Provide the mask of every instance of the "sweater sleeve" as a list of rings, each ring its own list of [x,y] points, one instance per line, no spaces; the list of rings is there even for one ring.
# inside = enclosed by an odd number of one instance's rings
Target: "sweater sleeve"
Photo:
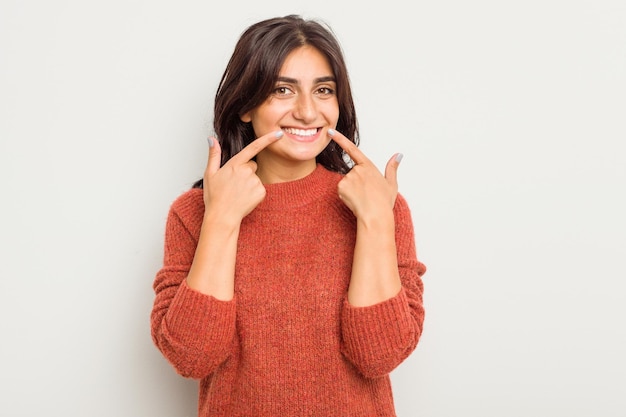
[[[198,207],[198,203],[185,194],[175,202],[170,209],[166,224],[163,265],[156,275],[153,286],[156,295],[151,315],[151,332],[154,343],[179,374],[188,377],[200,379],[209,375],[223,362],[228,358],[235,332],[235,301],[222,301],[196,291],[187,286],[186,279],[195,251],[202,214],[203,207]]]
[[[416,347],[422,332],[424,317],[422,276],[426,271],[425,265],[418,261],[416,252],[413,225],[408,205],[399,194],[394,211],[396,226],[396,240],[398,264],[402,287],[396,296],[372,306],[360,307],[352,306],[345,298],[342,311],[342,323],[343,353],[365,377],[375,378],[387,375],[408,357]]]

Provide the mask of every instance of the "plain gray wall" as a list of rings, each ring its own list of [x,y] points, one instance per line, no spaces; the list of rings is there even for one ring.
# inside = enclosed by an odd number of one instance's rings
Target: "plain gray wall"
[[[151,343],[148,319],[153,297],[151,283],[161,263],[164,225],[170,202],[201,176],[205,165],[214,91],[240,31],[261,18],[294,13],[326,20],[334,29],[347,55],[362,132],[362,149],[381,167],[396,150],[406,154],[399,171],[400,189],[412,207],[420,256],[430,269],[425,277],[427,315],[423,337],[415,353],[391,375],[400,417],[626,416],[626,265],[626,5],[624,1],[437,1],[364,3],[321,1],[210,2],[1,0],[0,5],[0,250],[0,416],[180,417],[196,415],[196,383],[178,376]]]

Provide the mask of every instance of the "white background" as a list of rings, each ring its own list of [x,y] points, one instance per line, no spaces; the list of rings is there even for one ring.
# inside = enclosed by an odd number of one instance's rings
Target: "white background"
[[[427,316],[422,340],[413,355],[392,374],[399,417],[626,416],[626,220],[626,2],[605,0],[356,2],[319,1],[207,2],[34,0],[0,0],[0,416],[129,417],[192,417],[196,409],[196,383],[178,376],[151,343],[149,328],[153,278],[161,263],[165,219],[170,202],[203,174],[215,89],[238,36],[250,24],[264,18],[293,13],[325,20],[333,27],[345,51],[353,83],[364,151],[381,167],[396,150],[405,154],[400,170],[400,188],[413,210],[419,254],[429,269],[425,277]]]

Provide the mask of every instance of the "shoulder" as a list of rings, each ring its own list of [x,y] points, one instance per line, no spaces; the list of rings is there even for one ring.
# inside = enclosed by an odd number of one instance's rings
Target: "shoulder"
[[[171,204],[168,217],[171,219],[176,219],[184,225],[192,234],[201,227],[204,210],[203,189],[193,188],[179,195]]]
[[[399,193],[398,193],[396,197],[396,199],[394,207],[394,212],[397,214],[405,214],[410,215],[410,208],[407,201],[403,195]]]
[[[403,195],[398,194],[396,198],[395,204],[393,209],[396,226],[398,230],[411,231],[412,233],[413,226],[413,222],[412,217],[411,210],[407,201]]]
[[[193,188],[186,191],[177,197],[172,203],[170,209],[172,211],[181,214],[192,212],[194,213],[198,211],[204,212],[203,190],[198,188]]]

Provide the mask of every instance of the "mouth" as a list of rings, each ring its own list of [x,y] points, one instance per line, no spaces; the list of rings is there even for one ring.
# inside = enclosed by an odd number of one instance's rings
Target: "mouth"
[[[320,128],[309,128],[305,129],[297,128],[283,128],[282,130],[287,134],[294,139],[298,141],[305,142],[309,142],[315,140],[319,136]]]

